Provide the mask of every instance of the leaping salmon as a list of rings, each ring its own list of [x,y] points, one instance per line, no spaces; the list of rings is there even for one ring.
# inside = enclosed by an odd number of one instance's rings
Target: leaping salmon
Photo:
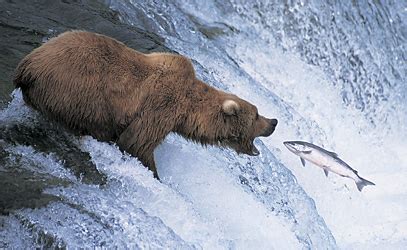
[[[359,176],[357,171],[353,169],[346,163],[338,157],[336,153],[328,151],[320,147],[310,143],[301,141],[287,141],[283,143],[291,152],[299,156],[301,160],[303,166],[305,166],[305,160],[309,161],[320,167],[324,170],[325,175],[328,176],[328,171],[333,172],[341,176],[353,179],[359,191],[362,191],[363,187],[370,185],[375,185],[374,183],[363,178]]]

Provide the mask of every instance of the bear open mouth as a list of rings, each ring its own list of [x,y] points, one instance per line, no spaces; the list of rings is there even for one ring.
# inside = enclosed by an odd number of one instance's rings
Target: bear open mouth
[[[239,154],[246,154],[252,156],[257,156],[260,154],[259,150],[255,147],[254,143],[254,139],[253,141],[244,143],[239,141],[238,138],[234,137],[236,138],[230,139],[231,138],[218,140],[218,145],[226,147],[229,147],[233,149]]]
[[[253,140],[250,145],[250,149],[248,153],[247,151],[247,154],[253,156],[257,156],[261,153],[259,151],[255,146]]]

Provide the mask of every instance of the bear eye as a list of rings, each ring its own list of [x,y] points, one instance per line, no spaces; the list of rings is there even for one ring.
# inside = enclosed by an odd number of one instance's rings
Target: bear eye
[[[257,112],[256,114],[256,120],[260,119],[259,118],[259,114]]]

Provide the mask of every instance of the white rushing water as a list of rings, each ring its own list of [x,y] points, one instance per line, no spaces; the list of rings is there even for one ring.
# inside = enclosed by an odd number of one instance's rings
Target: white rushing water
[[[7,152],[9,161],[19,160],[22,167],[49,180],[65,180],[64,184],[46,187],[44,193],[58,199],[38,209],[23,208],[0,218],[4,230],[0,231],[0,242],[20,248],[31,245],[78,246],[116,246],[120,247],[186,249],[193,248],[216,249],[360,249],[401,249],[407,245],[407,159],[407,143],[406,30],[407,5],[401,1],[387,4],[365,1],[352,4],[339,1],[304,1],[281,3],[266,1],[111,1],[110,7],[120,12],[122,21],[158,34],[165,38],[166,46],[192,59],[199,77],[211,85],[233,93],[255,104],[263,116],[279,118],[279,125],[271,137],[255,141],[262,154],[258,157],[237,155],[230,150],[212,147],[204,148],[171,134],[156,151],[155,156],[162,183],[158,182],[135,158],[121,153],[114,145],[97,141],[90,137],[79,138],[69,135],[70,140],[90,156],[97,169],[107,176],[107,184],[102,186],[87,184],[64,167],[56,155],[40,151],[29,145],[11,145],[0,140],[0,144]],[[377,184],[359,192],[352,180],[331,174],[326,178],[322,170],[308,163],[304,169],[297,157],[288,151],[281,143],[287,140],[302,140],[312,142],[336,153],[363,177]],[[0,113],[0,121],[7,128],[19,123],[32,128],[43,119],[24,105],[19,91],[15,91],[12,103]],[[0,171],[9,171],[6,164]]]

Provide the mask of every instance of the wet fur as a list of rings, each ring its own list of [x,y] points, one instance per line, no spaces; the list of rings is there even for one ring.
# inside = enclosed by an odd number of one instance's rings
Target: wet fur
[[[127,47],[123,43],[102,35],[81,31],[70,31],[62,34],[36,49],[24,58],[17,67],[14,80],[15,86],[22,89],[24,100],[30,105],[52,119],[57,120],[79,134],[88,134],[102,141],[116,141],[119,147],[137,157],[157,175],[153,154],[154,150],[171,131],[202,144],[220,144],[244,152],[254,138],[270,128],[270,122],[264,117],[256,118],[257,110],[255,106],[233,95],[214,89],[196,78],[194,69],[189,59],[179,55],[163,53],[143,54]],[[238,103],[239,109],[235,115],[225,114],[222,110],[222,102],[230,99]]]

